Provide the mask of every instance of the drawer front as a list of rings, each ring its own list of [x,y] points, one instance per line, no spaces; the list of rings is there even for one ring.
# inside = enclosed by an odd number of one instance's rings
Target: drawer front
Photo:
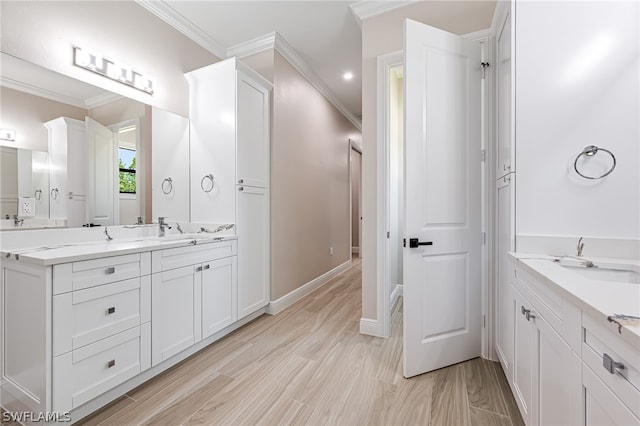
[[[56,265],[54,266],[53,279],[54,294],[59,294],[75,290],[80,290],[101,285],[137,277],[141,276],[141,254],[137,253],[128,255],[110,257],[78,262]]]
[[[152,254],[152,272],[154,273],[166,271],[205,262],[232,256],[237,254],[237,244],[236,240],[228,240],[214,243],[200,244],[155,251]]]
[[[640,426],[640,419],[634,415],[596,375],[588,366],[583,364],[582,382],[583,382],[584,424],[588,426],[592,425],[623,426]]]
[[[150,326],[134,328],[74,351],[55,358],[53,362],[54,410],[59,411],[69,411],[80,406],[90,400],[126,381],[148,368],[144,360],[148,359],[148,355],[150,339]]]
[[[142,277],[54,296],[54,357],[116,334],[139,325],[143,322],[149,321],[149,313],[145,306],[150,303],[150,276]]]
[[[636,350],[610,331],[589,316],[584,315],[583,319],[584,331],[584,338],[582,352],[583,361],[630,410],[635,416],[640,417],[640,358]],[[604,366],[606,358],[625,367],[613,369],[613,374]]]

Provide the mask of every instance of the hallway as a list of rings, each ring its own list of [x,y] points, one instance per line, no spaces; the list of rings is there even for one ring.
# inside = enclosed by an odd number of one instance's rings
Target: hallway
[[[359,334],[361,291],[361,260],[354,257],[353,266],[326,285],[276,316],[263,316],[153,379],[82,422],[86,425],[203,425],[224,424],[401,425],[521,425],[522,421],[499,364],[477,359],[407,380],[402,377],[402,309],[400,303],[393,313],[393,337],[387,340]]]

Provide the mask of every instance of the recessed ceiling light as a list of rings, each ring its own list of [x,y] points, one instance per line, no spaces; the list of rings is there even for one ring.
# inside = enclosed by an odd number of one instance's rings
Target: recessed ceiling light
[[[343,75],[343,79],[349,81],[353,79],[353,73],[351,72],[345,72]]]

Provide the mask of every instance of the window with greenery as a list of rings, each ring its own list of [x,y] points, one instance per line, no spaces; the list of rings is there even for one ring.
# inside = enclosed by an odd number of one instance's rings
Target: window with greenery
[[[136,151],[133,149],[119,147],[119,193],[129,193],[136,194]]]

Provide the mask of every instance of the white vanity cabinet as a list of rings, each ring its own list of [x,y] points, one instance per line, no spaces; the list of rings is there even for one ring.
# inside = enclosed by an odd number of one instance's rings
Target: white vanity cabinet
[[[86,221],[87,169],[87,154],[85,122],[65,117],[60,117],[45,123],[49,133],[48,147],[49,151],[50,191],[49,218],[54,219],[67,219],[69,228],[83,225]]]
[[[154,366],[221,330],[237,320],[236,298],[237,294],[237,255],[236,241],[232,240],[218,243],[153,251],[152,300],[152,362]]]

